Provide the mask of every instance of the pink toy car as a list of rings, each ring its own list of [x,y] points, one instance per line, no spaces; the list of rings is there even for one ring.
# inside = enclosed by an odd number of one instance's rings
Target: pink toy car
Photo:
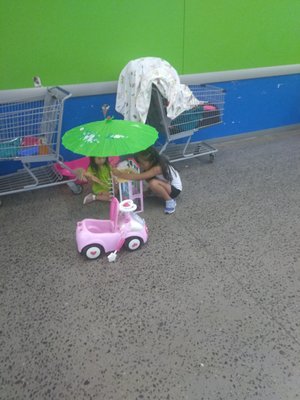
[[[130,199],[120,202],[114,197],[111,202],[110,209],[110,220],[85,219],[77,223],[76,235],[77,247],[79,252],[91,260],[99,258],[103,253],[113,252],[108,257],[109,261],[114,261],[116,257],[116,252],[120,250],[123,245],[130,251],[138,250],[143,244],[147,242],[148,236],[148,230],[144,220],[134,213],[137,206]]]

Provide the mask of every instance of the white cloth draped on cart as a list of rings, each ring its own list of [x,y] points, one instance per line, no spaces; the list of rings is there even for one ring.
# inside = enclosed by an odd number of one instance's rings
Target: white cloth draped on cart
[[[184,111],[203,103],[195,98],[188,86],[180,84],[180,80],[176,70],[166,61],[160,58],[152,57],[146,57],[130,61],[124,68],[119,75],[116,103],[116,110],[123,115],[126,120],[136,121],[145,123],[151,99],[152,84],[156,85],[162,96],[166,98],[168,102],[167,109],[167,115],[171,120],[175,118]]]

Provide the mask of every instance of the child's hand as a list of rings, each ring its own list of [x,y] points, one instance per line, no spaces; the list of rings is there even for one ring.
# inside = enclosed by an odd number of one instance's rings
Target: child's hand
[[[100,179],[94,176],[91,176],[90,179],[94,182],[102,185],[103,183]]]
[[[126,178],[126,174],[125,173],[121,171],[116,168],[112,168],[112,174],[117,177],[120,178],[126,179],[124,178]]]
[[[76,178],[80,181],[85,181],[86,183],[87,179],[85,175],[86,172],[85,171],[83,168],[79,168],[74,170]]]
[[[85,179],[87,178],[93,182],[97,183],[101,185],[109,187],[109,182],[104,182],[102,181],[91,173],[89,172],[84,172],[84,175]]]

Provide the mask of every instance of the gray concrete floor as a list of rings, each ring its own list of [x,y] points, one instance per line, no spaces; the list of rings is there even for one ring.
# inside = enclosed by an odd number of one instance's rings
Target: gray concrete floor
[[[184,185],[184,191],[179,199],[176,215],[164,216],[162,205],[157,199],[146,199],[144,216],[150,231],[149,243],[135,253],[121,252],[117,263],[111,264],[105,258],[90,263],[76,252],[74,236],[76,222],[86,217],[107,218],[108,206],[99,203],[82,206],[82,196],[72,195],[66,185],[6,197],[1,208],[1,360],[0,399],[70,399],[133,400],[137,399],[202,400],[290,400],[300,398],[300,191],[299,187],[300,131],[295,130],[251,137],[247,135],[216,143],[219,152],[213,165],[202,158],[178,163]]]

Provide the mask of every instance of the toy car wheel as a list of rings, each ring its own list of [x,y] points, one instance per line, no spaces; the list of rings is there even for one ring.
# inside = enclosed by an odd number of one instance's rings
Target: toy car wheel
[[[143,240],[139,237],[130,237],[126,239],[125,244],[126,249],[130,251],[134,251],[140,248],[143,244]]]
[[[103,247],[97,244],[92,244],[87,246],[86,246],[83,248],[81,253],[86,256],[89,260],[94,260],[100,257],[104,251]]]

